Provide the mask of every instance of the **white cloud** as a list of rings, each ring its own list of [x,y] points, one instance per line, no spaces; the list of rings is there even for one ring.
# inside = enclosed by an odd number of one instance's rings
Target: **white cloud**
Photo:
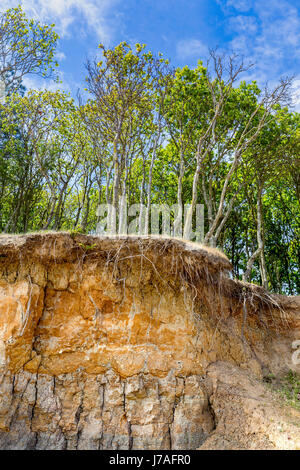
[[[247,16],[240,15],[229,18],[229,28],[230,28],[236,32],[251,34],[256,33],[256,32],[258,28],[258,24],[256,18],[253,16]]]
[[[180,40],[177,44],[176,48],[177,56],[181,59],[189,58],[191,57],[195,57],[198,59],[202,59],[207,56],[208,51],[206,46],[199,40],[191,38],[192,39],[186,39]]]
[[[1,0],[1,9],[2,11],[15,6],[21,4],[25,12],[31,17],[39,19],[40,21],[54,23],[56,24],[56,29],[60,36],[67,36],[70,32],[70,28],[75,20],[80,20],[85,22],[88,28],[94,32],[100,41],[109,42],[111,35],[111,30],[107,20],[107,15],[111,9],[119,0]]]
[[[56,60],[61,61],[66,59],[66,55],[61,51],[57,51],[55,55]]]
[[[217,3],[221,6],[222,10],[226,13],[232,8],[238,11],[243,12],[248,12],[253,6],[254,0],[216,0]]]
[[[245,56],[249,62],[256,63],[255,73],[262,78],[272,81],[274,79],[278,80],[281,74],[285,76],[293,73],[289,70],[291,62],[294,70],[297,66],[297,61],[299,61],[300,39],[300,19],[299,12],[291,0],[256,0],[251,11],[251,16],[247,15],[234,14],[232,10],[224,10],[227,20],[227,27],[229,32],[233,34],[233,38],[229,44],[227,44],[228,49],[233,50]],[[238,3],[230,1],[231,5]]]
[[[287,46],[290,47],[294,47],[300,44],[300,19],[298,11],[290,2],[283,2],[279,3],[274,1],[269,8],[262,8],[261,4],[258,1],[256,5],[256,10],[261,22],[261,26],[262,30],[261,39],[280,46],[283,47]]]
[[[237,10],[242,12],[246,12],[250,10],[252,8],[253,2],[252,0],[227,0],[226,5],[226,6],[230,7],[234,7]]]
[[[27,75],[23,77],[22,83],[25,87],[27,91],[32,89],[37,90],[46,90],[54,92],[58,90],[64,91],[71,94],[71,89],[68,83],[64,79],[63,81],[64,75],[63,71],[58,73],[60,79],[63,83],[58,83],[51,80],[47,80],[37,76],[31,75]]]

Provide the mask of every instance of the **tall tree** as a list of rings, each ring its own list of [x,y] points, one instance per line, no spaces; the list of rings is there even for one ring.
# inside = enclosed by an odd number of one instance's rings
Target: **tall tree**
[[[28,20],[20,5],[18,7],[7,10],[0,15],[0,80],[6,89],[14,90],[18,88],[25,75],[30,74],[36,74],[45,77],[51,77],[55,76],[55,68],[57,64],[54,59],[54,57],[58,36],[53,29],[54,25],[44,25],[34,19]]]

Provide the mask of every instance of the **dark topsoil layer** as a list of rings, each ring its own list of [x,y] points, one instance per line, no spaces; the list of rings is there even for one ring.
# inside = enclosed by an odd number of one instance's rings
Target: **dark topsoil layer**
[[[234,298],[243,305],[247,304],[251,305],[251,310],[271,308],[277,310],[280,315],[275,317],[282,317],[282,312],[292,312],[292,316],[298,319],[300,310],[300,296],[294,296],[290,297],[277,294],[271,294],[263,288],[254,284],[246,283],[228,278],[228,274],[232,267],[227,257],[219,250],[195,243],[176,238],[147,236],[123,236],[105,237],[86,235],[75,232],[41,232],[22,235],[0,235],[0,260],[2,265],[8,265],[14,262],[35,261],[47,265],[53,261],[57,263],[72,262],[82,264],[98,261],[108,264],[130,263],[136,261],[149,265],[163,279],[177,278],[187,283],[200,292],[204,282],[216,289],[216,294]]]

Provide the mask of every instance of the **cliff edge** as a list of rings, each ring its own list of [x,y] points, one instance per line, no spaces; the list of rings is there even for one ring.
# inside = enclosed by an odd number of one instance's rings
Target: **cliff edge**
[[[271,376],[281,377],[289,371],[300,373],[300,366],[292,360],[293,342],[300,339],[300,298],[272,295],[260,287],[233,280],[227,277],[232,265],[220,251],[180,240],[167,238],[128,237],[104,238],[77,234],[49,232],[16,236],[0,235],[0,449],[300,449],[300,411],[283,402],[269,387],[265,379]]]

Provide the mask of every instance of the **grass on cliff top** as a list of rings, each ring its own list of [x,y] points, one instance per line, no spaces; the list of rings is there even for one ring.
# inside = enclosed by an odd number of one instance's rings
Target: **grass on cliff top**
[[[18,238],[28,237],[36,235],[41,235],[39,236],[48,235],[62,235],[69,234],[73,239],[77,236],[85,236],[89,238],[108,239],[110,238],[114,240],[118,239],[122,240],[126,239],[133,240],[145,239],[160,240],[174,240],[175,242],[183,244],[185,248],[192,252],[199,250],[203,250],[217,257],[220,257],[228,261],[228,257],[218,248],[213,247],[197,242],[190,241],[183,238],[164,235],[135,235],[131,234],[119,235],[111,235],[113,236],[106,235],[104,236],[84,233],[81,229],[73,229],[64,231],[45,230],[28,232],[24,233],[14,234],[10,234],[0,233],[0,239],[9,239],[17,237]]]

